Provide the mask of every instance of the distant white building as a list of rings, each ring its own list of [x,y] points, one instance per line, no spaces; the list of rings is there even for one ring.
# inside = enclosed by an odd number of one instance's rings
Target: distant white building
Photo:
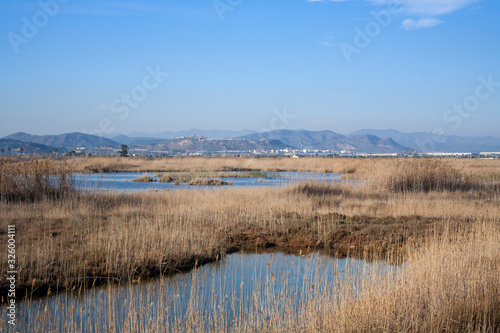
[[[426,156],[437,157],[467,157],[472,156],[472,153],[465,153],[447,152],[435,152],[431,153],[427,153],[425,154]]]

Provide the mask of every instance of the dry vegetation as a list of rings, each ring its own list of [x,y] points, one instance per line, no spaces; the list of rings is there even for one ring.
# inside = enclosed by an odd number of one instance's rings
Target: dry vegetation
[[[73,191],[73,178],[71,174],[71,169],[65,162],[56,164],[46,160],[39,160],[17,163],[9,163],[4,159],[0,159],[0,200],[5,201],[32,201],[44,199],[59,199],[72,193]]]
[[[175,182],[176,185],[180,185],[182,183],[187,183],[188,185],[203,186],[215,186],[232,185],[232,182],[227,182],[222,180],[218,178],[199,178],[188,175],[179,177],[179,176],[174,177],[167,174],[158,174],[157,179],[153,178],[147,174],[145,174],[131,180],[134,182],[144,182],[142,183],[156,182],[154,181],[165,183]]]
[[[227,182],[220,179],[202,178],[194,178],[196,179],[192,179],[189,183],[189,185],[206,186],[217,186],[232,185],[232,183],[231,182]]]
[[[145,174],[143,175],[138,177],[132,180],[134,182],[153,182],[154,180],[149,175]]]
[[[10,185],[1,184],[0,246],[5,248],[7,224],[16,224],[18,248],[17,253],[19,290],[33,295],[91,286],[109,281],[131,282],[160,274],[186,270],[238,249],[262,247],[325,249],[341,255],[386,256],[392,261],[408,260],[410,270],[395,283],[381,283],[371,286],[361,297],[348,299],[337,309],[332,302],[301,303],[305,308],[258,318],[256,322],[241,320],[235,330],[284,331],[283,316],[295,316],[287,322],[291,331],[327,330],[372,332],[377,331],[475,331],[494,332],[500,329],[499,299],[500,253],[499,249],[500,203],[500,187],[492,182],[500,170],[500,160],[404,160],[294,159],[216,159],[204,158],[140,161],[129,159],[92,159],[68,162],[81,171],[97,168],[145,172],[259,170],[266,171],[293,170],[343,173],[351,179],[365,179],[357,183],[303,183],[284,188],[226,188],[222,190],[184,190],[153,193],[120,194],[112,193],[83,193],[67,196],[42,195],[33,202],[3,195]],[[3,170],[20,170],[18,164],[2,162]],[[0,180],[5,181],[15,172],[4,172]],[[46,165],[59,170],[60,160]],[[5,260],[0,263],[0,269],[7,271]]]

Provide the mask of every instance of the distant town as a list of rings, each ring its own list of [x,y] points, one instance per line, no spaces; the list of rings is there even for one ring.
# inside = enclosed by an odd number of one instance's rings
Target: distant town
[[[403,133],[392,130],[388,133],[363,131],[346,135],[339,134],[331,131],[279,130],[263,133],[254,133],[234,138],[211,138],[201,135],[178,136],[174,138],[136,137],[118,136],[109,138],[76,132],[58,135],[33,135],[26,133],[16,133],[0,139],[0,155],[5,156],[25,155],[48,156],[109,156],[152,157],[190,156],[268,156],[298,158],[310,156],[367,158],[374,157],[442,157],[465,158],[500,158],[500,139],[491,137],[480,138],[448,137],[445,141],[433,142],[423,133]]]

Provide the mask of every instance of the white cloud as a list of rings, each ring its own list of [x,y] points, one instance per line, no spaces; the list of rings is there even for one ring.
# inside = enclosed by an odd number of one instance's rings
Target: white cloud
[[[417,29],[433,27],[443,23],[441,20],[433,18],[423,18],[415,20],[415,19],[408,18],[403,21],[401,25],[405,30],[413,30]]]
[[[481,1],[479,0],[368,0],[372,3],[378,5],[396,5],[401,6],[402,12],[408,15],[413,15],[423,17],[433,17],[447,14],[466,7],[472,4]]]
[[[469,6],[482,0],[364,0],[376,6],[393,6],[393,8],[398,8],[398,13],[410,17],[403,20],[401,25],[404,29],[408,30],[434,27],[444,22],[436,17],[451,13]],[[351,0],[306,0],[306,2],[338,2],[349,1]]]

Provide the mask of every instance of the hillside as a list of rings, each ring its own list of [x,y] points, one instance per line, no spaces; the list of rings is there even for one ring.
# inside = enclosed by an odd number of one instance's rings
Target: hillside
[[[32,135],[24,132],[20,132],[5,137],[2,139],[10,139],[19,141],[36,143],[52,147],[65,148],[69,150],[84,147],[87,149],[92,149],[100,147],[118,148],[120,144],[112,140],[97,136],[77,132],[58,135]]]
[[[298,148],[305,148],[329,150],[335,150],[337,151],[348,150],[361,153],[405,153],[411,150],[398,144],[391,139],[382,139],[373,135],[344,135],[330,131],[283,130],[277,130],[269,132],[248,135],[241,137],[250,140],[255,140],[263,138],[277,140],[284,143],[286,145]]]
[[[187,152],[196,152],[201,151],[212,152],[235,151],[244,151],[280,149],[286,148],[288,146],[277,140],[273,140],[261,139],[257,140],[241,139],[210,139],[200,136],[190,136],[169,140],[159,141],[154,143],[140,144],[134,145],[133,148],[147,149],[154,151]]]
[[[428,132],[416,132],[406,133],[391,129],[383,130],[364,129],[351,133],[351,135],[375,135],[381,138],[391,138],[400,145],[408,147],[418,151],[429,152],[442,151],[465,152],[469,152],[476,153],[488,151],[500,151],[500,138],[488,137],[467,137],[451,136],[437,137]]]
[[[0,139],[0,149],[3,149],[5,151],[1,155],[9,155],[8,148],[12,148],[10,154],[16,154],[20,153],[19,149],[22,147],[24,149],[23,153],[28,154],[38,153],[47,154],[55,151],[54,147],[51,147],[41,144],[9,139]],[[59,150],[58,148],[59,152],[64,152],[64,149]]]

